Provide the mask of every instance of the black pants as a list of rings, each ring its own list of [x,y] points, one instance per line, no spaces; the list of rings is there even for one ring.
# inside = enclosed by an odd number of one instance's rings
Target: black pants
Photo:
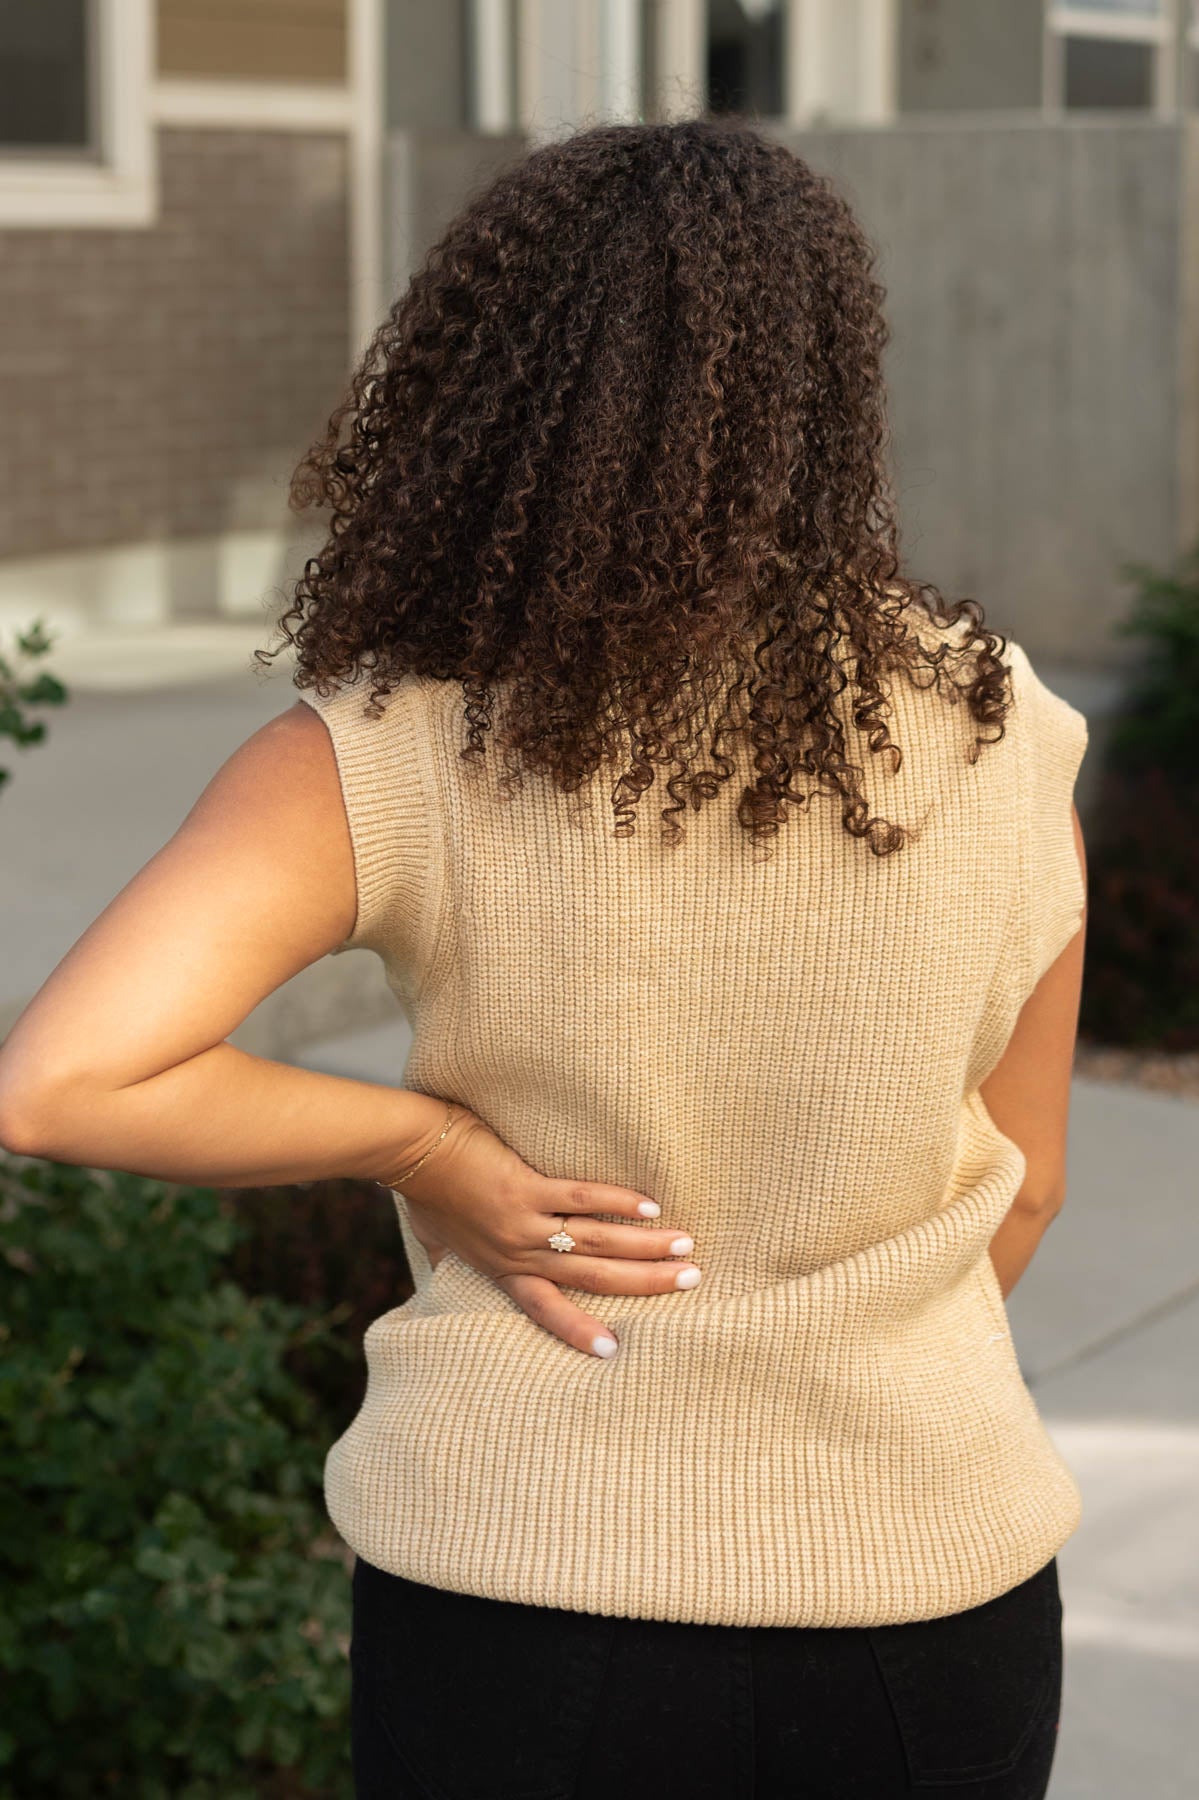
[[[1046,1793],[1056,1743],[1062,1676],[1061,1604],[1056,1559],[1000,1598],[943,1618],[877,1627],[753,1628],[632,1619],[529,1606],[440,1590],[386,1573],[358,1559],[353,1578],[352,1741],[356,1800],[681,1800],[884,1800],[914,1794],[957,1800],[1040,1800]]]

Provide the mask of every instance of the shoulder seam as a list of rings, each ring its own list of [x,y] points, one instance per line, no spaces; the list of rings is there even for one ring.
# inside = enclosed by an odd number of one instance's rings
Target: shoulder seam
[[[1028,739],[1025,716],[1021,704],[1025,685],[1020,678],[1020,663],[1027,670],[1028,660],[1021,646],[1009,639],[1009,667],[1011,671],[1011,705],[1005,720],[1014,731],[1017,791],[1019,800],[1018,867],[1017,898],[1014,906],[1012,935],[1018,937],[1018,973],[1021,995],[1031,992],[1030,982],[1034,964],[1033,952],[1028,924],[1031,914],[1031,843],[1033,826],[1028,764]]]
[[[417,680],[411,686],[419,727],[414,733],[414,752],[427,827],[426,878],[420,917],[414,933],[415,979],[412,990],[412,1002],[427,1004],[440,990],[453,959],[443,955],[453,911],[452,842],[454,819],[439,777],[428,694]]]

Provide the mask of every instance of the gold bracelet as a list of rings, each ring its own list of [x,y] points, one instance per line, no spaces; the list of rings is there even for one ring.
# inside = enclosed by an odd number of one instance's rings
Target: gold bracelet
[[[398,1178],[386,1184],[393,1193],[397,1191],[402,1183],[409,1179],[443,1140],[455,1119],[452,1104],[447,1115],[447,1122],[438,1138],[417,1162],[413,1164],[411,1168],[403,1172]]]

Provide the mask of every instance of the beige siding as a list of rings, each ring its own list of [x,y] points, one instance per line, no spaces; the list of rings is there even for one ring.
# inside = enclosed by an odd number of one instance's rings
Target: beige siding
[[[157,0],[159,73],[172,76],[343,82],[346,78],[346,0]]]

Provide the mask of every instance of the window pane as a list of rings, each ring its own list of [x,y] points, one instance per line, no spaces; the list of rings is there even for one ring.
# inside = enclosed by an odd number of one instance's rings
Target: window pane
[[[1078,108],[1151,107],[1153,100],[1153,68],[1154,46],[1144,43],[1074,37],[1065,39],[1065,106]]]
[[[1088,11],[1128,15],[1136,17],[1159,17],[1162,13],[1163,0],[1059,0],[1059,4],[1064,4],[1073,8]]]
[[[86,43],[86,0],[0,0],[0,147],[86,148],[90,138]]]
[[[765,117],[783,114],[783,9],[781,0],[707,0],[707,54],[708,108],[714,113],[736,112]]]

